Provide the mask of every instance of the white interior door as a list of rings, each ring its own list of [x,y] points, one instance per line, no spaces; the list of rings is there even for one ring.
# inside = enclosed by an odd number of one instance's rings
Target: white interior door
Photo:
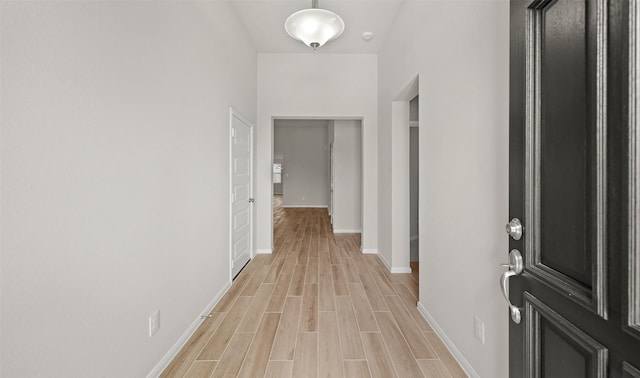
[[[253,126],[231,109],[231,238],[231,267],[232,277],[235,277],[251,258],[252,242],[252,205],[253,201],[252,194],[253,190],[252,179]]]

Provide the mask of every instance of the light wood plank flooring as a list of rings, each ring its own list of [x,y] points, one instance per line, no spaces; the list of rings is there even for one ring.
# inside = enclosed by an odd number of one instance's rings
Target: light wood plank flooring
[[[377,256],[360,254],[360,234],[333,234],[326,209],[283,208],[280,195],[274,198],[274,254],[258,255],[240,273],[230,289],[164,372],[163,377],[449,377],[467,377],[438,337],[416,309],[418,293],[418,264],[412,264],[413,274],[390,274]]]

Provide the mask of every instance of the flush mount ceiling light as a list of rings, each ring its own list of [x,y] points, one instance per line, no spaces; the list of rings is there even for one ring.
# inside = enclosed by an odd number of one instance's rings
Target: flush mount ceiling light
[[[318,0],[312,0],[312,8],[298,11],[289,16],[285,22],[285,29],[292,38],[299,40],[311,47],[316,51],[328,41],[337,38],[343,33],[345,25],[341,17],[330,11],[318,8]]]

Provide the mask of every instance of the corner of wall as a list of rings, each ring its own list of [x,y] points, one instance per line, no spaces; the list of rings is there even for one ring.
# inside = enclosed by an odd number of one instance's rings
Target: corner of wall
[[[198,328],[207,318],[210,313],[230,288],[232,283],[230,280],[214,297],[204,309],[201,316],[195,319],[183,334],[169,350],[147,376],[147,378],[152,378],[159,377],[177,355]]]
[[[472,365],[465,358],[457,347],[426,309],[421,302],[417,302],[417,308],[420,313],[429,324],[459,364],[464,371],[472,378],[479,378],[480,376],[474,369]]]

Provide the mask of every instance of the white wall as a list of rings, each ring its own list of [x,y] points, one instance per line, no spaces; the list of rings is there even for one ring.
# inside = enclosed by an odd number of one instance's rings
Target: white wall
[[[410,239],[410,261],[418,261],[419,259],[418,247],[419,239],[419,223],[418,219],[419,215],[419,127],[410,127],[410,160],[409,164],[410,180]]]
[[[1,229],[2,377],[84,377],[88,376],[141,377],[149,373],[229,281],[229,107],[233,107],[251,121],[256,117],[256,55],[229,4],[217,2],[1,2],[1,175]],[[161,312],[161,330],[151,339],[147,336],[148,316],[158,308]]]
[[[328,120],[328,144],[329,146],[334,143],[334,125],[336,123],[332,120]],[[335,205],[331,203],[333,202],[331,189],[328,194],[328,200],[329,206],[328,210],[330,215],[333,216],[332,212]],[[328,169],[329,167],[328,178],[330,185],[331,183],[331,178],[332,174],[331,169],[331,161],[330,150],[327,159],[328,157]]]
[[[328,170],[329,170],[327,157],[328,151],[328,120],[276,120],[274,130],[274,154],[283,155],[283,206],[288,207],[328,207],[329,184]]]
[[[363,246],[364,250],[377,250],[377,225],[378,219],[376,202],[378,197],[377,188],[378,153],[377,148],[378,127],[377,116],[377,56],[361,54],[273,54],[259,53],[258,58],[258,97],[256,174],[257,184],[256,204],[257,236],[257,249],[267,251],[272,249],[272,237],[271,182],[269,164],[272,160],[273,131],[273,118],[362,119],[363,141],[363,201],[364,205]]]
[[[341,232],[354,233],[361,232],[362,224],[362,147],[361,120],[335,120],[334,125],[334,196],[335,202],[333,220],[333,226],[334,232]]]
[[[393,139],[404,138],[398,135],[399,129],[392,128],[392,103],[414,78],[419,74],[420,152],[420,203],[419,207],[420,261],[420,304],[475,371],[481,377],[506,377],[508,365],[508,311],[498,287],[498,278],[503,271],[499,264],[505,261],[508,251],[507,238],[503,231],[508,215],[508,98],[509,4],[504,1],[435,1],[431,2],[405,2],[393,24],[394,28],[379,56],[379,138],[380,142],[379,181],[380,188],[379,207],[380,253],[388,253],[390,224],[394,222],[391,201],[392,155],[401,152],[392,148]],[[485,324],[486,344],[482,344],[473,337],[473,318],[476,314]]]
[[[419,232],[418,228],[419,202],[419,128],[413,124],[419,122],[419,97],[417,96],[411,100],[409,105],[410,109],[410,117],[411,125],[409,135],[409,174],[410,208],[410,261],[419,261],[419,256],[418,248],[419,240],[418,241]]]

